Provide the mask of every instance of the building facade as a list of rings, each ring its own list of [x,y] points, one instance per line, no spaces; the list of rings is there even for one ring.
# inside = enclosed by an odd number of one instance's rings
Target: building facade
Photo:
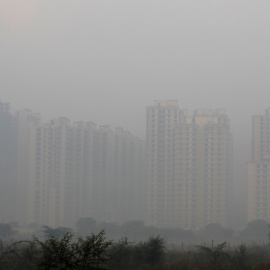
[[[16,221],[23,225],[26,225],[28,221],[29,199],[33,194],[30,194],[32,185],[33,177],[35,166],[36,151],[35,146],[36,138],[35,129],[40,123],[40,115],[33,113],[30,110],[26,109],[17,112],[14,117],[15,119],[15,129],[16,165],[16,195],[14,199],[16,200]]]
[[[175,151],[173,141],[174,130],[179,121],[179,109],[177,101],[155,101],[153,106],[147,107],[147,174],[148,178],[147,193],[147,224],[162,227],[171,227],[173,223],[174,213],[174,202],[175,196],[173,182],[174,184],[174,153]]]
[[[99,221],[124,222],[130,220],[144,220],[144,209],[145,173],[146,167],[145,142],[120,128],[112,129],[109,125],[99,127],[93,123],[78,122],[72,123],[67,119],[62,117],[45,124],[41,123],[38,115],[31,113],[28,109],[17,113],[16,119],[17,139],[17,207],[18,211],[17,220],[24,225],[34,223],[38,225],[46,224],[53,227],[62,226],[74,226],[77,220],[82,217],[93,217]]]
[[[200,228],[211,223],[219,223],[224,226],[228,225],[231,190],[232,186],[232,140],[229,122],[224,110],[196,110],[190,117],[185,110],[180,110],[177,101],[155,101],[153,106],[147,107],[147,151],[148,171],[147,214],[147,224],[159,227],[180,227],[190,229]]]
[[[8,103],[4,103],[0,101],[0,213],[1,221],[4,222],[12,221],[16,220],[16,157],[16,149],[14,117],[10,111],[10,107]]]
[[[257,219],[262,219],[270,221],[270,108],[267,108],[264,115],[257,115],[253,116],[252,123],[252,161],[248,162],[247,166],[248,174],[248,222]]]

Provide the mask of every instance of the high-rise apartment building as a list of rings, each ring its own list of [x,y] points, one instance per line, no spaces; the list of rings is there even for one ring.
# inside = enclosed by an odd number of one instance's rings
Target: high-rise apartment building
[[[28,222],[29,199],[31,196],[32,181],[34,172],[33,170],[35,162],[36,153],[35,147],[36,135],[35,133],[36,127],[40,122],[40,115],[33,113],[30,110],[26,109],[17,112],[15,116],[15,121],[14,128],[15,132],[16,162],[16,195],[14,199],[16,202],[16,221],[21,222],[19,223],[25,226]]]
[[[232,141],[229,122],[224,110],[196,110],[190,117],[185,110],[180,110],[177,101],[155,101],[153,106],[147,107],[147,141],[148,181],[147,212],[147,224],[162,227],[199,228],[211,223],[219,223],[224,226],[228,224],[230,198],[232,182],[231,168],[232,164]]]
[[[145,216],[146,180],[146,158],[145,141],[133,136],[130,132],[124,130],[118,127],[114,130],[113,153],[112,166],[113,164],[113,181],[109,181],[110,184],[109,189],[109,204],[111,207],[111,221],[116,222],[123,222],[133,220],[144,220]]]
[[[96,177],[93,177],[91,197],[93,216],[99,220],[104,220],[114,222],[123,222],[129,220],[143,220],[145,217],[145,182],[146,160],[145,141],[133,136],[130,132],[126,131],[121,128],[117,128],[114,130],[107,124],[96,129],[96,131],[93,156]]]
[[[16,192],[15,194],[16,186],[16,155],[14,122],[14,116],[11,114],[8,102],[7,104],[0,101],[0,213],[1,221],[4,222],[16,220]]]
[[[76,220],[82,217],[94,217],[95,213],[94,208],[95,203],[94,192],[93,192],[95,184],[99,177],[98,170],[98,138],[97,125],[92,122],[83,123],[85,122],[75,122],[72,129],[73,135],[73,140],[72,157],[73,161],[72,170],[72,178],[77,180],[74,181],[73,196],[73,211],[75,215],[73,220]]]
[[[252,161],[248,162],[247,166],[248,168],[248,222],[257,219],[262,219],[270,221],[270,108],[265,110],[265,115],[257,115],[253,116],[252,123]]]
[[[34,149],[33,154],[30,159],[32,162],[28,169],[33,172],[29,178],[30,183],[31,182],[29,194],[29,204],[28,208],[29,214],[29,219],[38,224],[49,224],[52,226],[58,226],[61,224],[71,225],[73,221],[72,200],[72,186],[73,182],[72,173],[72,129],[69,120],[63,117],[54,120],[47,124],[42,124],[35,126],[31,140],[32,149]]]
[[[39,115],[31,113],[28,109],[17,113],[15,126],[17,139],[16,149],[17,157],[17,197],[16,195],[18,213],[17,220],[22,224],[45,224],[53,227],[60,226],[73,226],[80,217],[92,217],[100,221],[106,221],[123,222],[129,220],[144,219],[145,163],[145,142],[135,137],[121,128],[112,129],[109,125],[98,127],[93,123],[76,122],[72,124],[68,119],[62,117],[45,124],[40,123]]]
[[[41,123],[40,115],[25,109],[12,114],[9,109],[9,104],[0,102],[0,222],[16,221],[23,226],[30,224],[54,226],[74,226],[76,221],[82,217],[93,217],[99,221],[122,222],[130,220],[145,220],[146,160],[145,142],[121,128],[112,129],[109,125],[99,126],[91,122],[78,122],[72,123],[67,119],[63,117],[53,120],[48,123]]]
[[[179,112],[178,101],[155,101],[153,106],[147,107],[147,162],[148,166],[147,171],[148,182],[147,193],[147,224],[162,227],[169,227],[173,226],[175,193],[174,190],[174,180],[175,178],[174,173],[175,153],[173,137],[175,128],[179,121]]]

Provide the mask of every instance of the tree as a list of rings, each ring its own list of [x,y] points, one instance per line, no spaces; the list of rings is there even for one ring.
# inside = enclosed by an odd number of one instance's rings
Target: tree
[[[164,258],[165,252],[165,243],[163,239],[159,236],[155,237],[150,237],[146,243],[145,246],[145,251],[146,261],[151,264],[158,264],[162,263]]]
[[[3,243],[1,239],[0,242],[0,269],[12,269],[16,270],[18,269],[23,270],[27,269],[28,270],[32,270],[36,269],[34,260],[37,253],[37,250],[34,243],[30,241],[18,241],[11,244]]]
[[[131,262],[133,247],[130,242],[129,243],[127,237],[125,237],[121,239],[116,243],[112,244],[112,245],[109,252],[110,256],[110,265],[112,268],[113,269],[118,269],[116,270],[123,269],[128,269]]]
[[[247,227],[242,231],[241,235],[245,237],[246,238],[254,240],[261,239],[262,239],[266,240],[268,235],[269,231],[268,223],[264,220],[254,220],[247,223]]]
[[[224,250],[227,246],[226,242],[222,242],[224,243],[219,244],[216,246],[210,247],[202,245],[199,245],[195,246],[197,249],[197,251],[205,253],[208,258],[209,258],[213,265],[214,266],[216,267],[218,263],[219,263],[225,259],[227,259],[229,258],[229,254],[224,251]]]
[[[38,265],[43,269],[71,270],[77,270],[92,269],[94,270],[103,269],[108,259],[108,249],[111,245],[111,241],[106,241],[104,236],[106,232],[102,231],[97,234],[93,234],[85,238],[79,237],[76,242],[72,240],[73,236],[71,232],[68,232],[58,239],[52,236],[43,242],[39,241],[36,237],[34,240],[37,245],[40,249],[40,256],[38,261]]]
[[[244,245],[246,244],[240,244],[239,246],[235,247],[234,252],[232,255],[231,262],[232,260],[232,269],[235,269],[244,270],[249,268],[248,265],[249,258],[246,246]]]
[[[159,236],[155,237],[150,237],[146,242],[142,242],[138,243],[135,249],[134,259],[137,264],[142,263],[142,262],[150,265],[155,265],[163,263],[164,258],[165,254],[165,243],[163,239]]]

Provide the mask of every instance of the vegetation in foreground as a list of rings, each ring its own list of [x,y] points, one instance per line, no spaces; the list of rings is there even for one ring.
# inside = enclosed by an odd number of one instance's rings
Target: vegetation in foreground
[[[43,241],[35,237],[30,241],[22,241],[11,243],[7,241],[0,241],[0,269],[11,270],[51,270],[55,269],[66,270],[81,270],[88,269],[99,270],[103,269],[114,270],[142,270],[146,269],[153,270],[181,269],[190,270],[218,269],[223,270],[239,270],[258,269],[262,270],[270,268],[270,245],[259,245],[248,246],[244,244],[240,244],[234,247],[229,247],[226,242],[214,245],[213,242],[209,245],[196,245],[186,250],[182,248],[166,248],[164,240],[159,236],[149,238],[148,240],[135,243],[131,242],[125,237],[116,242],[111,241],[106,239],[104,231],[84,237],[75,237],[71,232],[61,228],[55,229],[43,227],[44,236]]]

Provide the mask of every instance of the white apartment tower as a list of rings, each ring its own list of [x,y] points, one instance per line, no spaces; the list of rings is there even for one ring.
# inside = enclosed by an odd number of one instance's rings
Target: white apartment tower
[[[18,111],[15,115],[9,112],[9,104],[0,102],[0,168],[1,172],[0,179],[0,222],[16,221],[25,226],[30,224],[47,225],[53,227],[64,226],[73,227],[78,219],[84,217],[92,217],[100,221],[106,221],[122,223],[129,220],[144,220],[145,216],[146,157],[145,142],[121,128],[112,129],[109,125],[99,126],[91,122],[78,122],[72,123],[67,119],[63,117],[55,119],[47,123],[41,123],[40,115],[27,109]]]
[[[12,220],[16,220],[16,184],[17,186],[16,177],[16,143],[15,139],[16,137],[16,133],[14,127],[14,116],[11,114],[8,103],[4,103],[0,101],[0,222],[7,222]]]
[[[257,219],[263,219],[270,222],[270,108],[267,108],[264,115],[257,115],[253,116],[252,123],[252,161],[248,162],[247,166],[248,168],[248,222]]]
[[[174,100],[169,101],[154,101],[154,105],[147,108],[147,165],[148,163],[147,172],[148,181],[147,190],[147,224],[162,227],[172,227],[174,216],[174,178],[175,148],[174,150],[173,136],[175,128],[179,120],[179,111],[178,102]]]
[[[90,122],[76,122],[72,124],[69,120],[63,117],[55,119],[45,124],[40,123],[40,117],[29,110],[17,112],[15,124],[16,138],[15,144],[16,154],[16,195],[17,221],[24,225],[34,223],[38,225],[46,224],[53,227],[64,226],[73,227],[78,219],[82,217],[93,217],[99,221],[122,222],[129,220],[144,220],[145,163],[145,142],[135,137],[130,133],[120,128],[112,129],[109,125],[99,127],[95,124]]]
[[[16,112],[15,119],[14,128],[16,136],[15,141],[16,147],[16,195],[14,199],[16,200],[16,221],[20,222],[23,225],[29,224],[29,199],[33,195],[32,191],[34,187],[32,184],[34,180],[35,176],[35,172],[36,142],[36,128],[40,123],[40,115],[32,112],[28,109],[27,109]]]
[[[71,226],[72,222],[71,212],[72,208],[72,161],[71,157],[72,145],[72,134],[69,120],[65,118],[60,118],[52,121],[48,124],[40,124],[33,126],[29,129],[29,134],[28,138],[29,142],[29,164],[26,168],[28,175],[27,183],[28,193],[27,199],[28,203],[27,211],[28,213],[27,217],[28,223],[45,224],[53,227],[62,225]]]
[[[199,228],[211,223],[219,223],[224,226],[228,224],[229,209],[232,180],[231,174],[232,158],[232,147],[229,120],[224,110],[197,110],[190,116],[183,110],[179,109],[177,101],[155,101],[153,106],[147,108],[147,131],[148,185],[147,208],[147,224],[161,227],[179,227],[191,229]]]

